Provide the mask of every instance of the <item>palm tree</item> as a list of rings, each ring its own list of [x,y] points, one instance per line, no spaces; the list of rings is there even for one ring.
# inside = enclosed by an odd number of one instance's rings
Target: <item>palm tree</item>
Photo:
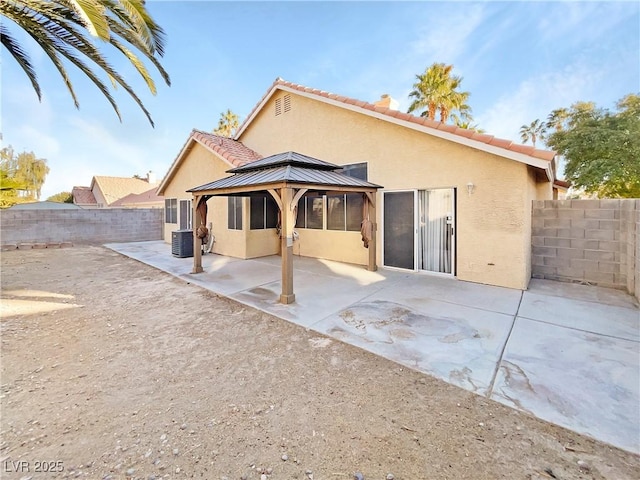
[[[472,130],[476,132],[481,134],[487,132],[483,129],[479,128],[477,124],[476,125],[472,124],[472,120],[463,120],[459,118],[455,117],[457,118],[454,118],[454,123],[457,127],[469,130]]]
[[[529,125],[522,125],[520,129],[520,133],[523,143],[525,143],[530,140],[531,140],[534,147],[536,146],[536,141],[545,139],[546,125],[538,119],[536,119]]]
[[[168,86],[171,79],[158,60],[164,53],[164,33],[147,12],[144,0],[1,0],[0,5],[0,15],[13,22],[30,35],[50,59],[62,77],[76,107],[80,106],[72,84],[62,60],[64,58],[81,70],[97,87],[111,104],[119,119],[122,120],[118,107],[105,83],[97,75],[93,69],[98,68],[106,73],[113,86],[119,85],[124,88],[144,112],[153,127],[153,122],[149,113],[133,90],[120,74],[114,70],[92,40],[96,39],[111,45],[127,58],[143,78],[152,94],[156,94],[156,86],[144,64],[130,48],[135,48],[154,65]],[[2,43],[27,75],[40,101],[42,96],[34,67],[26,51],[14,38],[5,25],[0,25],[0,34]]]
[[[413,86],[414,90],[410,92],[409,97],[415,98],[408,110],[408,114],[418,110],[423,110],[420,116],[426,116],[431,120],[435,120],[436,113],[440,112],[440,121],[445,123],[453,112],[458,111],[465,118],[469,116],[471,110],[467,103],[470,93],[458,91],[462,78],[458,76],[452,76],[453,65],[447,65],[443,63],[434,63],[420,75],[416,75],[416,82]]]
[[[213,133],[219,135],[227,137],[232,137],[235,133],[239,125],[239,121],[238,116],[229,109],[227,111],[220,114],[220,117],[217,128],[213,130]]]
[[[546,128],[550,129],[554,129],[555,131],[559,131],[563,129],[565,123],[569,118],[569,110],[565,108],[554,109],[547,117]]]

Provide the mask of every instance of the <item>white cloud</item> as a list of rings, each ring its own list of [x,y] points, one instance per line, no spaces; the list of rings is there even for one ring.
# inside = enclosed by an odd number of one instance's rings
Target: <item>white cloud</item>
[[[509,139],[520,143],[519,130],[522,124],[528,124],[535,119],[546,120],[547,115],[554,109],[568,106],[577,101],[592,98],[601,82],[605,81],[605,72],[601,70],[590,69],[584,65],[570,66],[559,72],[544,73],[523,81],[512,91],[506,93],[491,107],[476,118],[477,123],[490,134],[497,137]]]
[[[552,44],[560,42],[559,47],[565,47],[569,44],[589,44],[595,39],[604,37],[617,27],[619,23],[628,20],[630,13],[638,8],[631,2],[561,2],[545,5],[545,8],[553,8],[546,16],[541,16],[537,23],[537,28],[541,42]],[[559,17],[563,21],[556,21]]]
[[[456,62],[469,45],[468,39],[485,20],[485,6],[481,4],[469,4],[462,8],[455,5],[451,8],[444,8],[425,20],[417,33],[417,38],[409,44],[410,48],[408,56],[424,63],[426,58],[429,65],[434,61],[452,64]]]
[[[121,139],[114,136],[111,131],[98,122],[84,119],[77,116],[69,117],[69,123],[77,132],[78,144],[86,149],[87,158],[91,152],[99,153],[99,157],[107,159],[114,164],[119,165],[123,164],[137,168],[143,168],[143,160],[146,156],[144,145],[141,141],[136,145],[126,142]]]

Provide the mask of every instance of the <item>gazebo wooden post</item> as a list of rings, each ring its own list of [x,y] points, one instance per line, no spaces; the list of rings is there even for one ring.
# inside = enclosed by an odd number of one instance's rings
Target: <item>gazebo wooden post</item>
[[[193,269],[191,273],[203,273],[201,249],[201,240],[197,236],[196,232],[198,227],[202,221],[197,207],[203,196],[194,194],[192,203],[193,211],[192,218],[193,240]]]
[[[281,211],[281,219],[282,223],[281,230],[281,251],[282,273],[282,290],[280,298],[280,302],[284,304],[292,304],[295,300],[295,295],[293,291],[293,232],[295,221],[293,215],[294,207],[292,204],[293,196],[293,189],[289,187],[283,187],[280,196],[282,202]]]
[[[368,264],[367,269],[370,271],[377,271],[377,245],[376,232],[377,228],[376,215],[376,193],[375,191],[371,193],[367,192],[366,196],[369,203],[369,218],[371,222],[371,238],[368,247]]]

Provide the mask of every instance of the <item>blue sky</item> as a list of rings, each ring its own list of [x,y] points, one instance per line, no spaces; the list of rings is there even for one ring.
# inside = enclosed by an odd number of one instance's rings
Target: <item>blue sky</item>
[[[102,94],[74,67],[68,67],[81,104],[78,111],[52,65],[27,38],[23,44],[31,53],[44,93],[41,104],[15,61],[2,50],[2,145],[11,145],[18,151],[34,151],[38,157],[47,159],[51,170],[43,189],[42,199],[77,185],[89,185],[93,175],[131,176],[152,170],[161,179],[180,150],[193,127],[210,132],[216,125],[221,112],[230,107],[243,120],[277,77],[300,84],[372,102],[386,92],[400,102],[400,109],[406,111],[415,76],[436,61],[454,65],[454,73],[463,76],[462,89],[469,91],[475,122],[493,136],[519,141],[519,127],[537,118],[544,119],[552,109],[571,105],[575,100],[594,101],[601,107],[612,108],[624,94],[640,92],[640,3],[634,2],[234,2],[150,0],[148,10],[168,35],[166,53],[162,62],[172,78],[172,87],[163,86],[157,73],[158,95],[152,96],[127,63],[114,55],[112,62],[136,90],[151,113],[157,127],[151,128],[143,113],[121,88],[114,95],[124,117],[121,124]]]

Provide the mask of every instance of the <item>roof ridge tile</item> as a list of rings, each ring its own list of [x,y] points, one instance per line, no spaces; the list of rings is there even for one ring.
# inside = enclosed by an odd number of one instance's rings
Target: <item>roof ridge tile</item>
[[[386,108],[377,107],[371,103],[315,89],[291,82],[278,77],[252,110],[238,130],[242,132],[245,126],[252,118],[256,111],[267,97],[272,94],[274,89],[278,86],[282,86],[319,96],[367,110],[377,112],[390,117],[446,132],[465,138],[497,147],[506,150],[550,161],[555,157],[555,152],[548,150],[539,150],[527,145],[517,144],[507,139],[498,138],[488,134],[479,134],[475,132],[470,137],[465,129],[433,120]]]

